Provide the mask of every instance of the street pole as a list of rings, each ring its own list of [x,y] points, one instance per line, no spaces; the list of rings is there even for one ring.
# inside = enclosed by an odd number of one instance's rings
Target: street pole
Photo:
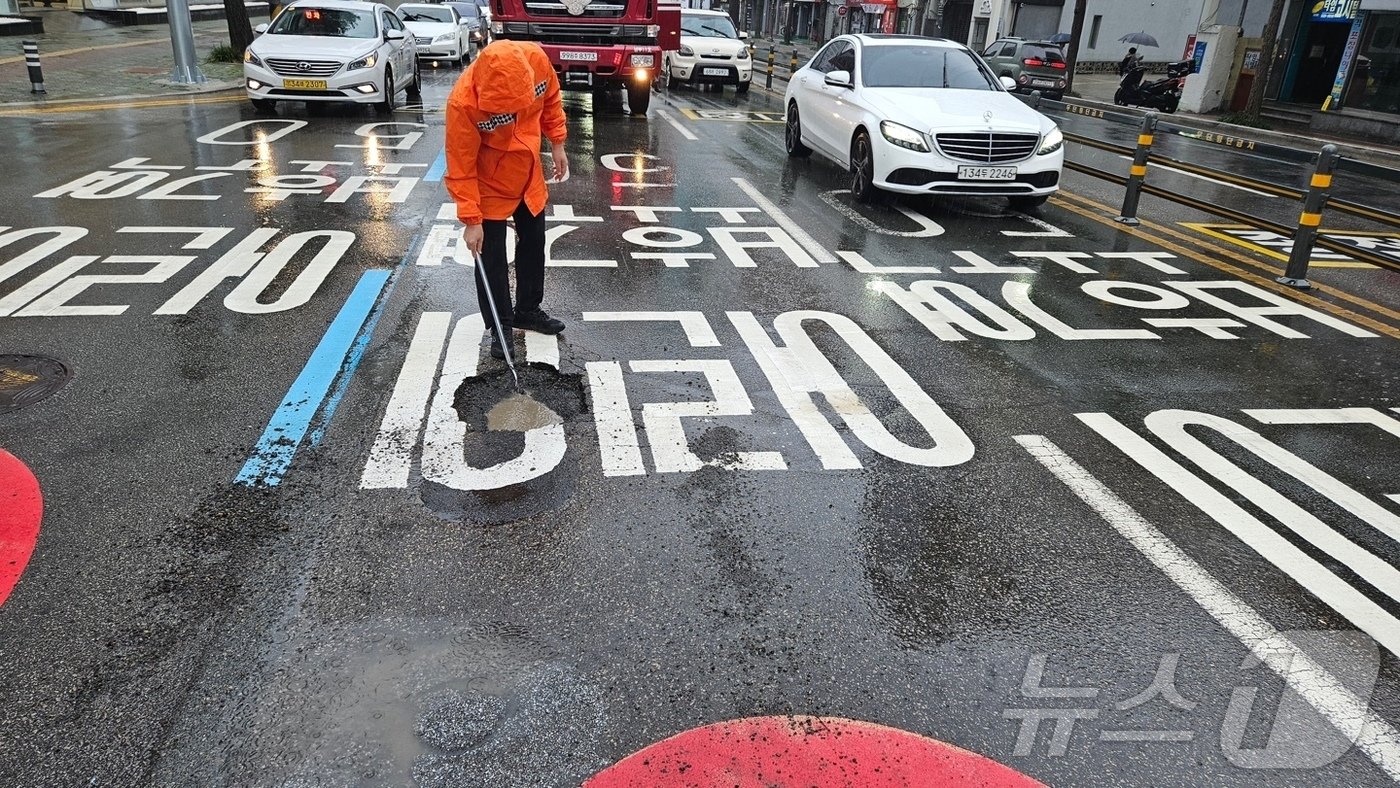
[[[206,82],[206,78],[199,69],[194,46],[192,24],[189,8],[188,0],[167,0],[166,8],[174,57],[174,68],[170,76],[170,82],[178,84],[198,84]]]
[[[1066,87],[1064,92],[1067,96],[1073,88],[1074,76],[1076,68],[1080,42],[1083,31],[1087,0],[1075,0],[1071,29],[1071,37],[1065,57],[1067,67],[1066,72]]]

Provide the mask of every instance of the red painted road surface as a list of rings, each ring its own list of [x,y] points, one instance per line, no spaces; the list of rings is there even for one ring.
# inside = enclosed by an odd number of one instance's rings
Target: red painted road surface
[[[42,516],[42,497],[38,483],[34,476],[21,461],[4,450],[0,450],[0,605],[4,604],[24,570],[34,549]]]
[[[992,760],[933,739],[875,724],[836,718],[782,717],[750,718],[693,729],[647,747],[591,778],[583,788],[870,788],[948,787],[1027,788],[1043,784]]]

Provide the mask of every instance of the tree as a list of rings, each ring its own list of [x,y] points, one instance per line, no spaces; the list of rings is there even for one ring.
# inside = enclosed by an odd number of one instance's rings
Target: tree
[[[253,34],[247,10],[244,4],[244,0],[223,0],[224,8],[231,48],[240,54],[253,42]]]
[[[1083,30],[1087,4],[1087,0],[1076,0],[1072,20],[1071,35],[1066,56],[1066,93],[1073,89],[1073,83],[1081,37]]]
[[[1252,121],[1259,122],[1265,90],[1272,72],[1278,35],[1286,0],[1274,0],[1269,16],[1262,33],[1263,40],[1257,69],[1243,114]]]

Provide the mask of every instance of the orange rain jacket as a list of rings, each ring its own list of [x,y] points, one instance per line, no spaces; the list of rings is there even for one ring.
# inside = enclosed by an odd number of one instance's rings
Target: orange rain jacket
[[[458,218],[467,225],[480,224],[483,219],[500,220],[509,219],[523,200],[534,215],[544,210],[548,197],[541,160],[541,135],[556,143],[563,143],[567,133],[558,79],[546,54],[537,43],[502,40],[489,44],[458,80],[448,101],[446,146],[447,164],[445,183],[457,206]]]

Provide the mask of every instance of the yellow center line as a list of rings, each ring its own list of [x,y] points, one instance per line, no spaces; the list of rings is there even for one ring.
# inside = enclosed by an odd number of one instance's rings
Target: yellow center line
[[[83,47],[40,53],[41,59],[52,58],[81,53],[116,49],[157,44],[170,43],[170,38],[165,38]],[[9,57],[0,58],[0,65],[6,65],[25,61],[25,55]]]
[[[197,105],[235,103],[247,100],[241,89],[237,95],[215,95],[155,98],[116,102],[100,102],[54,106],[45,106],[30,108],[0,109],[0,116],[19,116],[133,109],[190,105]]]
[[[1238,277],[1252,284],[1287,295],[1308,305],[1396,339],[1400,339],[1400,328],[1357,313],[1236,266],[1208,256],[1144,231],[1150,224],[1145,221],[1137,228],[1126,227],[1095,211],[1062,199],[1054,199],[1054,204],[1119,231],[1139,237],[1175,254]],[[1364,306],[1380,314],[1400,318],[1400,314],[1358,297],[1330,288],[1314,285],[1317,289]],[[1086,204],[1100,210],[1114,212],[1108,207],[1091,200],[1060,190],[1059,197]],[[1152,229],[1165,231],[1186,241],[1197,242],[1189,236],[1172,233],[1168,228],[1151,224]],[[1211,247],[1212,251],[1243,260],[1237,256],[1228,254],[1227,250]]]

